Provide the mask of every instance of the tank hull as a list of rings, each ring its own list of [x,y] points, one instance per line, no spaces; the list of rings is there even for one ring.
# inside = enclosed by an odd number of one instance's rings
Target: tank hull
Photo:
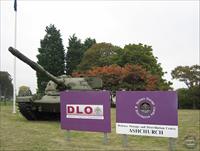
[[[28,120],[60,120],[60,97],[58,96],[52,97],[52,95],[50,100],[45,100],[49,97],[48,96],[46,97],[44,96],[41,100],[37,100],[33,101],[31,99],[27,100],[27,98],[25,99],[22,97],[21,97],[17,99],[18,107],[19,110],[22,115]],[[55,99],[52,99],[53,98]]]

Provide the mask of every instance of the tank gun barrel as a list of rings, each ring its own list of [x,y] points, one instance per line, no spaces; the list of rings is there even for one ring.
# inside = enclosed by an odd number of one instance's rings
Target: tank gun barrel
[[[8,47],[10,48],[8,50],[15,56],[22,61],[27,64],[33,69],[38,72],[42,74],[44,74],[54,82],[57,84],[58,84],[58,86],[62,88],[62,89],[66,87],[66,86],[63,81],[64,80],[59,79],[50,73],[46,71],[43,67],[30,59],[24,55],[16,49],[12,47]]]

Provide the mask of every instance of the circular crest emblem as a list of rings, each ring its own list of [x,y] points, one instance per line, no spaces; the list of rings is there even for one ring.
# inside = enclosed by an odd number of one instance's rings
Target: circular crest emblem
[[[156,109],[154,101],[147,97],[142,97],[144,98],[140,98],[136,103],[135,106],[135,110],[138,116],[139,116],[144,119],[145,119],[149,118],[155,114],[155,111]]]

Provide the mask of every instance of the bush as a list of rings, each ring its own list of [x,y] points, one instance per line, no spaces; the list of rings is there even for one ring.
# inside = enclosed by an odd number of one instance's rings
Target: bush
[[[198,93],[199,91],[200,93],[199,88],[194,88],[190,89],[184,88],[179,89],[177,90],[178,96],[178,108],[181,109],[200,109],[200,102],[199,93]]]

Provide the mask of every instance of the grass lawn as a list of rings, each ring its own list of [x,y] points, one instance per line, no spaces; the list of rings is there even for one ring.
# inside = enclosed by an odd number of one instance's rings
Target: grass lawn
[[[67,134],[65,130],[61,130],[60,126],[60,122],[56,121],[27,121],[18,111],[16,114],[12,114],[12,106],[9,102],[6,106],[1,102],[0,111],[0,151],[3,150],[157,150],[164,151],[168,150],[168,138],[152,137],[128,136],[128,147],[123,147],[122,142],[122,135],[117,135],[115,131],[115,109],[111,109],[112,127],[112,133],[108,133],[108,144],[104,145],[103,142],[103,134],[94,132],[87,132],[71,131],[70,135],[72,140],[67,141]],[[184,137],[188,135],[192,135],[196,137],[198,143],[200,142],[200,138],[199,137],[200,133],[199,129],[200,119],[199,110],[179,110],[178,116],[179,120],[179,135],[178,139],[174,139],[177,151],[184,151],[192,150],[184,147]],[[199,144],[193,150],[199,151]]]

